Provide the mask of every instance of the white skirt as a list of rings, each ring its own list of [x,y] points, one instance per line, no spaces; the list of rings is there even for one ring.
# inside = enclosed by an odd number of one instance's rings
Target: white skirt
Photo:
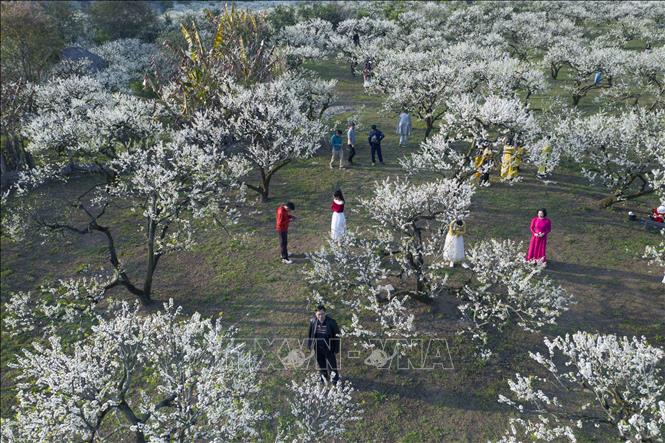
[[[444,260],[449,261],[455,262],[459,262],[463,261],[465,257],[464,250],[464,243],[463,236],[458,236],[447,234],[444,245],[443,256]]]
[[[337,240],[345,234],[346,228],[346,223],[345,216],[343,212],[333,212],[332,216],[331,225],[331,236],[333,240]]]

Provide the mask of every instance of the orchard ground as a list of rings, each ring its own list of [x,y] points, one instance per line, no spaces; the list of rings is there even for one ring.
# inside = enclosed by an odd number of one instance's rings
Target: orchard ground
[[[363,215],[353,211],[359,199],[369,194],[373,181],[404,174],[397,162],[399,157],[415,151],[424,134],[424,127],[414,118],[414,133],[405,149],[397,148],[396,114],[382,111],[381,98],[364,94],[361,77],[352,77],[347,66],[334,60],[308,66],[325,79],[339,78],[337,107],[354,110],[334,117],[342,123],[365,105],[359,119],[363,129],[358,132],[357,165],[348,169],[328,169],[329,151],[323,148],[313,159],[292,163],[277,173],[271,185],[271,202],[259,204],[228,231],[216,227],[198,235],[198,244],[192,251],[164,257],[155,275],[154,310],[171,297],[189,313],[196,311],[213,316],[222,315],[228,324],[238,325],[240,337],[304,337],[313,308],[307,301],[311,294],[300,271],[306,264],[305,254],[321,247],[329,237],[331,192],[341,187],[347,199],[347,223],[351,229],[364,227]],[[529,242],[528,223],[538,207],[546,207],[554,225],[548,244],[549,267],[545,272],[574,295],[577,303],[560,318],[557,326],[544,328],[543,335],[550,336],[582,331],[644,336],[654,345],[665,348],[665,305],[661,270],[649,266],[640,258],[646,245],[657,243],[657,233],[646,232],[640,224],[626,220],[628,209],[645,218],[655,197],[620,203],[609,209],[598,209],[596,203],[606,195],[605,190],[590,186],[573,165],[562,164],[547,185],[536,179],[532,168],[523,170],[524,181],[512,185],[498,182],[494,170],[490,188],[479,188],[473,200],[465,241],[468,245],[489,237],[516,239]],[[420,305],[416,326],[448,341],[454,370],[379,370],[358,362],[343,361],[342,377],[353,382],[366,417],[350,429],[348,441],[482,441],[500,437],[513,410],[497,402],[498,394],[508,394],[507,380],[517,372],[537,374],[539,370],[528,357],[528,351],[542,350],[542,336],[513,330],[497,343],[495,356],[485,365],[474,358],[472,347],[454,334],[460,327],[454,299],[439,299],[430,306]],[[6,301],[10,291],[35,289],[42,282],[84,273],[86,263],[93,269],[107,266],[106,249],[102,236],[64,236],[61,242],[43,243],[37,236],[15,245],[2,238],[2,301]],[[121,258],[132,276],[140,276],[145,255],[133,214],[115,207],[106,221],[115,233]],[[14,373],[8,366],[20,349],[29,343],[30,337],[11,338],[2,332],[2,418],[7,417],[14,402]],[[276,205],[285,200],[295,201],[297,219],[290,227],[289,249],[296,262],[288,267],[279,261],[278,239],[274,229]],[[263,395],[266,411],[281,411],[289,380],[302,377],[300,371],[271,370],[265,373]],[[371,167],[365,133],[375,123],[387,135],[382,147],[386,165]],[[342,326],[349,320],[340,305],[329,310]],[[610,435],[587,435],[587,441],[613,441]],[[76,185],[70,185],[64,190],[54,184],[52,192],[77,192]],[[127,292],[116,288],[115,297],[132,300]],[[593,108],[592,97],[584,97],[581,107]],[[271,429],[265,428],[261,439],[274,440]],[[562,93],[556,85],[548,93]],[[89,179],[80,178],[81,190]],[[539,96],[530,101],[537,108]],[[453,283],[458,271],[451,272]]]

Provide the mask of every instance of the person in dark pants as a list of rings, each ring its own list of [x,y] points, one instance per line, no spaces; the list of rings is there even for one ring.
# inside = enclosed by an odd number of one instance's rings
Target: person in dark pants
[[[384,164],[382,156],[381,146],[381,142],[385,135],[379,130],[378,130],[376,125],[371,125],[372,130],[369,134],[368,139],[370,145],[371,151],[371,157],[372,165],[375,165],[375,154],[378,154],[379,163]]]
[[[354,164],[352,160],[356,153],[355,148],[356,141],[355,126],[355,122],[350,122],[348,127],[347,136],[347,143],[349,151],[348,161],[349,165]]]
[[[289,214],[289,210],[295,210],[295,205],[291,202],[287,202],[277,208],[276,221],[276,230],[279,234],[280,242],[281,258],[283,263],[289,264],[294,263],[289,259],[287,246],[288,242],[288,223],[296,218],[294,216]]]
[[[334,373],[332,383],[336,384],[339,379],[339,373],[337,365],[336,354],[340,352],[339,329],[335,320],[326,315],[325,307],[318,304],[314,317],[310,320],[307,345],[310,352],[313,346],[316,353],[316,359],[321,375],[321,382],[330,381],[330,372]]]

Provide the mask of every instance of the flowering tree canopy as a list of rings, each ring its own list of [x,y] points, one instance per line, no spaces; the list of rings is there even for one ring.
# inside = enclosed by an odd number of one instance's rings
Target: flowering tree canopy
[[[306,102],[294,85],[295,80],[281,79],[273,82],[255,85],[249,89],[235,84],[231,94],[220,97],[221,107],[228,113],[226,123],[228,130],[237,141],[238,154],[249,162],[260,175],[259,185],[247,184],[249,188],[258,192],[264,201],[268,199],[270,181],[277,171],[295,159],[309,157],[317,150],[324,131],[323,125],[318,120],[310,120],[306,114],[316,102]]]
[[[292,381],[290,386],[293,396],[289,401],[291,412],[294,422],[291,428],[283,431],[276,441],[316,442],[325,439],[339,438],[347,431],[346,426],[350,423],[361,419],[363,412],[353,400],[352,396],[354,389],[348,381],[341,381],[334,385],[321,384],[319,374],[311,374],[301,382]],[[284,437],[289,435],[289,439]]]
[[[493,239],[477,243],[467,251],[468,266],[471,272],[471,279],[463,288],[459,295],[463,303],[457,307],[468,324],[465,332],[478,344],[480,355],[484,357],[491,355],[488,339],[491,332],[501,332],[506,325],[514,324],[526,331],[535,331],[547,324],[555,324],[557,319],[572,303],[572,297],[561,287],[545,276],[540,275],[543,269],[542,265],[524,261],[523,246],[510,240],[500,241]]]
[[[558,441],[561,437],[575,443],[575,429],[591,425],[615,430],[623,440],[634,442],[660,441],[665,427],[665,380],[660,366],[665,355],[664,351],[648,344],[644,338],[596,334],[585,332],[544,340],[549,354],[530,353],[531,358],[540,364],[548,373],[548,377],[523,376],[518,373],[509,383],[513,399],[500,395],[499,401],[515,407],[525,416],[535,417],[511,419],[511,429],[501,441],[505,443],[519,441]],[[558,398],[543,390],[549,387],[562,387],[575,391],[578,397],[574,402]]]
[[[600,184],[613,193],[603,201],[602,205],[608,206],[618,201],[630,199],[654,192],[656,183],[652,182],[654,175],[653,171],[665,169],[665,113],[661,111],[649,112],[642,108],[618,115],[611,115],[607,113],[601,113],[585,117],[572,117],[562,122],[557,129],[557,141],[569,156],[582,165],[582,172],[589,180]]]
[[[34,350],[26,350],[13,366],[21,372],[16,419],[3,422],[3,436],[9,441],[22,441],[36,438],[46,440],[55,438],[92,440],[105,438],[109,433],[134,434],[138,441],[172,439],[178,440],[219,439],[225,440],[256,436],[256,423],[265,415],[252,401],[258,389],[255,363],[252,356],[232,340],[232,333],[225,331],[220,322],[203,319],[197,314],[181,321],[180,309],[174,309],[172,303],[166,305],[163,313],[141,316],[135,308],[123,303],[109,320],[100,318],[88,337],[67,346],[56,336],[51,336],[46,345],[34,344]],[[157,389],[141,389],[141,380],[155,379]],[[112,415],[118,420],[111,425]]]
[[[426,139],[434,128],[435,122],[439,120],[449,107],[448,100],[454,95],[475,90],[479,84],[481,67],[471,61],[469,54],[473,54],[465,44],[465,48],[455,48],[436,55],[426,53],[398,52],[387,53],[374,69],[373,90],[386,96],[384,105],[387,110],[407,110],[426,123]]]
[[[117,278],[107,288],[122,285],[145,303],[149,303],[154,272],[161,257],[171,251],[188,248],[193,244],[191,219],[207,216],[216,220],[219,215],[236,216],[235,206],[244,199],[239,179],[249,171],[246,161],[221,150],[224,129],[217,126],[218,116],[211,113],[197,113],[189,125],[178,130],[171,130],[160,121],[161,109],[156,102],[102,90],[99,83],[89,77],[73,77],[58,79],[37,89],[38,113],[23,130],[29,140],[28,151],[38,160],[37,168],[24,173],[15,187],[18,206],[29,209],[28,214],[35,227],[51,232],[61,231],[80,234],[100,233],[106,238],[111,265]],[[119,259],[111,228],[102,224],[107,209],[121,200],[144,218],[146,228],[147,266],[143,286],[135,285]],[[70,205],[66,198],[37,198],[34,207],[23,195],[40,183],[56,179],[66,183],[77,170],[96,172],[94,182],[88,190],[74,198],[74,206],[88,221],[79,227],[67,210]],[[26,222],[7,214],[3,220],[28,230]],[[36,196],[42,193],[40,188],[29,193]],[[51,208],[48,212],[40,211],[42,205]],[[15,227],[9,226],[9,232],[20,232]]]

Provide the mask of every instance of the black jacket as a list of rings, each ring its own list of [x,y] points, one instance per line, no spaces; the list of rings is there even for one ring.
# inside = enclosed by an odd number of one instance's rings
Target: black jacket
[[[384,135],[380,130],[376,129],[370,132],[368,137],[368,141],[370,145],[375,144],[379,146],[384,137]],[[374,144],[372,141],[372,136],[376,136],[377,141]]]
[[[340,331],[336,321],[327,315],[323,323],[328,325],[329,337],[325,340],[326,347],[332,350],[333,353],[338,353],[340,349],[340,341],[339,337]],[[312,345],[315,339],[315,335],[317,318],[315,316],[310,319],[308,335],[307,346],[310,351],[312,349]]]

